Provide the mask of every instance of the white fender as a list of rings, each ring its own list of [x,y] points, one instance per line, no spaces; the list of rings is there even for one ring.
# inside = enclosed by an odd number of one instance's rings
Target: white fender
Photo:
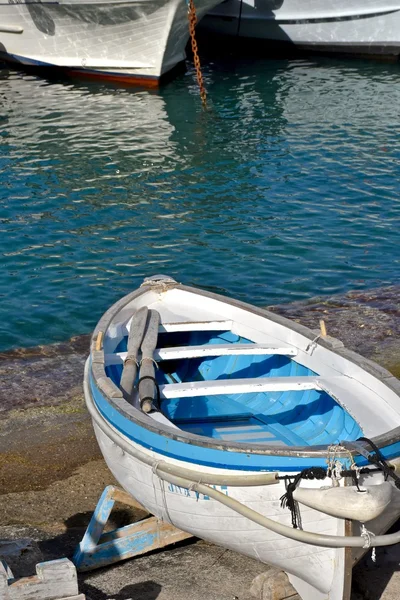
[[[320,488],[315,489],[298,487],[293,493],[293,498],[300,503],[324,513],[335,517],[367,522],[379,516],[386,508],[390,504],[392,492],[392,485],[388,482],[384,482],[380,484],[372,486],[360,486],[360,492],[355,486]]]

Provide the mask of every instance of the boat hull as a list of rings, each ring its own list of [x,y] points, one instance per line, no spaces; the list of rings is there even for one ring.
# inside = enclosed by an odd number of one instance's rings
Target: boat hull
[[[348,520],[347,512],[327,514],[314,503],[302,504],[300,511],[302,531],[291,529],[299,516],[282,505],[286,481],[301,473],[294,487],[314,489],[333,484],[325,469],[330,465],[332,476],[340,486],[354,485],[349,477],[342,479],[340,473],[354,463],[359,467],[371,467],[369,452],[362,443],[355,443],[362,431],[380,451],[381,460],[390,460],[397,471],[400,461],[399,382],[382,368],[345,349],[338,340],[329,339],[267,311],[207,292],[183,286],[166,277],[156,275],[110,308],[99,321],[92,338],[90,358],[86,366],[84,387],[86,400],[101,451],[116,480],[151,513],[182,530],[221,546],[236,551],[287,572],[293,585],[304,600],[349,600],[351,568],[367,549],[368,534],[362,532],[360,522]],[[343,438],[345,431],[335,418],[325,423],[326,405],[309,401],[313,427],[318,434],[320,426],[341,436],[325,438],[324,445],[305,442],[296,446],[297,437],[285,441],[273,438],[274,424],[302,421],[298,411],[292,412],[287,395],[282,399],[283,420],[275,404],[275,419],[268,420],[271,436],[260,440],[259,425],[247,423],[243,406],[238,401],[242,395],[253,401],[269,390],[279,393],[321,384],[343,413],[352,414],[348,438]],[[139,371],[138,394],[143,380],[156,380],[141,369],[159,360],[158,409],[146,414],[140,409],[136,396],[125,395],[125,367],[134,363]],[[256,355],[251,363],[251,373],[237,357],[246,355],[251,343],[251,353],[265,352],[266,356],[295,355],[295,372],[289,377],[275,377],[275,362],[267,357],[262,371],[267,377],[258,377]],[[381,514],[367,523],[368,532],[383,534],[400,515],[400,492],[393,484],[390,505],[383,501]],[[213,370],[213,359],[198,377],[189,370],[180,372],[174,362],[197,357],[202,361],[204,352],[224,365],[223,371]],[[374,486],[384,483],[383,469],[368,469],[359,476],[360,486]],[[198,428],[199,422],[212,423],[218,421],[216,435]],[[197,427],[185,431],[182,416],[189,414]],[[268,397],[263,395],[254,409],[259,416],[265,409]],[[156,330],[158,349],[154,347],[152,358],[146,352]],[[344,536],[351,537],[350,546],[357,546],[355,550],[335,546],[344,544]],[[140,332],[141,313],[146,314],[146,334]],[[219,414],[214,398],[222,394],[224,403]],[[172,411],[176,397],[181,402],[180,413]],[[167,373],[174,382],[163,384],[162,373]],[[133,349],[139,342],[141,346],[140,362]],[[362,425],[362,429],[353,430],[354,419]],[[224,427],[223,421],[228,413],[233,415]],[[229,397],[234,391],[237,402]],[[192,338],[193,331],[202,335]],[[163,367],[164,360],[173,362]],[[239,412],[229,413],[235,406]]]
[[[332,2],[324,2],[320,0],[301,2],[294,0],[279,2],[272,0],[256,3],[251,0],[229,0],[212,10],[202,21],[200,29],[215,34],[262,40],[267,42],[293,44],[301,48],[311,50],[397,57],[400,52],[400,3],[396,0],[387,0],[384,4],[373,0],[356,0]]]
[[[161,77],[168,73],[185,59],[185,47],[189,37],[187,7],[183,0],[110,1],[90,0],[80,3],[73,0],[35,3],[24,2],[10,3],[0,0],[0,58],[24,65],[43,68],[56,67],[81,76],[124,81],[151,86],[156,86]],[[213,0],[200,0],[197,9],[199,18],[217,2]]]
[[[319,548],[282,537],[254,523],[214,500],[196,492],[163,481],[153,472],[152,468],[127,453],[111,439],[94,423],[95,432],[101,451],[110,470],[120,485],[152,514],[182,530],[200,538],[250,557],[287,572],[292,583],[303,599],[311,600],[343,600],[345,587],[349,587],[345,577],[345,549]],[[290,511],[281,508],[280,498],[285,492],[284,482],[275,485],[255,487],[214,487],[263,515],[287,525],[291,524]],[[302,505],[301,510],[302,525],[305,530],[332,535],[345,535],[346,521],[329,516]],[[368,523],[368,530],[376,534],[384,533],[396,519],[400,511],[400,492],[394,489],[392,503],[379,518]],[[376,473],[365,478],[369,485],[377,485],[383,481],[382,473]],[[165,460],[165,456],[139,447],[156,461]],[[173,464],[193,468],[193,464],[188,465],[179,461],[169,461]],[[320,487],[321,482],[306,482],[309,487]]]

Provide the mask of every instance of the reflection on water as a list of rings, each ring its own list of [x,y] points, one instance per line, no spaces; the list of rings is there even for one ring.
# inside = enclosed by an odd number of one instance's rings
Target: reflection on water
[[[1,349],[42,343],[90,330],[110,303],[139,284],[144,276],[162,271],[188,284],[198,285],[260,304],[275,303],[355,289],[394,284],[400,276],[399,243],[400,205],[398,200],[400,143],[396,126],[400,91],[398,66],[330,60],[234,61],[226,59],[205,65],[211,108],[204,114],[191,71],[156,93],[62,80],[49,80],[0,68],[0,254],[3,273],[0,282]]]

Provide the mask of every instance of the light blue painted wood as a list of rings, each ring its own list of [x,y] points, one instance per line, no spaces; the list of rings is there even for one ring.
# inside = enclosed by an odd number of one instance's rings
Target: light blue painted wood
[[[103,532],[115,502],[113,496],[114,486],[107,486],[104,490],[99,500],[83,538],[78,547],[73,557],[73,561],[78,570],[82,566],[87,556],[97,545]]]
[[[115,502],[115,495],[118,490],[113,486],[109,486],[104,489],[83,538],[76,550],[72,559],[78,571],[88,571],[118,562],[177,542],[192,536],[177,529],[171,525],[163,523],[154,517],[150,517],[141,521],[104,533],[103,532]],[[121,491],[117,500],[121,501]]]

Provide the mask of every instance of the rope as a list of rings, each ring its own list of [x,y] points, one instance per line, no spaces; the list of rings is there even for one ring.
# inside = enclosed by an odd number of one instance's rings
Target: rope
[[[305,352],[310,352],[310,354],[311,356],[313,352],[317,346],[317,342],[320,337],[321,337],[321,333],[320,333],[312,340],[311,340],[305,349]]]
[[[363,441],[369,444],[369,445],[376,454],[369,454],[367,459],[370,463],[375,465],[378,469],[382,470],[386,481],[390,477],[394,480],[395,486],[400,490],[400,477],[397,476],[393,469],[389,466],[379,448],[369,439],[365,437],[361,437],[356,441]]]
[[[152,466],[152,470],[153,474],[158,475],[157,470],[159,466],[160,463],[164,461],[160,459],[160,460],[155,461]]]
[[[293,528],[297,529],[300,524],[300,511],[297,503],[293,497],[293,493],[297,487],[301,479],[306,479],[311,480],[316,479],[321,480],[326,478],[327,474],[327,469],[320,467],[312,467],[302,471],[295,476],[294,475],[293,481],[286,485],[286,492],[280,499],[282,508],[288,508],[291,512]]]
[[[293,497],[293,493],[302,479],[315,480],[322,480],[328,477],[333,479],[335,475],[336,466],[333,466],[333,472],[330,467],[326,469],[322,467],[313,467],[306,469],[294,476],[286,475],[277,477],[278,480],[284,480],[286,484],[286,493],[280,499],[282,508],[288,508],[292,514],[292,524],[295,529],[299,528],[300,518],[300,512],[298,504]],[[348,477],[352,478],[354,484],[361,493],[358,483],[359,475],[369,474],[373,472],[382,471],[381,467],[374,469],[368,467],[364,467],[356,470],[352,469],[342,469],[340,473],[341,477]],[[390,467],[387,468],[391,471]]]
[[[286,492],[280,499],[282,508],[288,508],[291,512],[293,528],[298,529],[300,521],[300,512],[298,504],[294,499],[293,494],[301,479],[317,479],[321,480],[329,476],[334,482],[343,477],[351,477],[358,491],[361,492],[358,483],[360,475],[382,470],[386,481],[390,477],[394,480],[395,486],[400,490],[400,479],[386,461],[379,449],[372,441],[365,437],[361,437],[356,441],[363,441],[369,444],[375,454],[369,454],[367,460],[377,468],[373,469],[366,467],[360,468],[355,465],[352,455],[352,463],[350,469],[342,469],[335,458],[336,454],[339,447],[333,446],[329,448],[329,453],[333,455],[328,459],[328,466],[326,469],[322,467],[312,467],[304,470],[294,476],[278,476],[276,479],[285,480],[286,484]],[[365,538],[364,548],[369,548],[371,544],[370,536],[373,535],[363,526],[361,535]]]
[[[138,370],[140,366],[138,361],[134,355],[127,355],[124,361],[123,360],[124,364],[128,362],[133,362],[137,365],[136,366]]]
[[[159,366],[156,360],[152,357],[143,357],[140,362],[140,366],[141,366],[143,362],[147,360],[151,361],[154,365],[156,369],[159,369]]]
[[[371,547],[372,541],[372,536],[376,536],[375,535],[372,531],[367,530],[365,524],[362,524],[361,528],[361,532],[360,534],[364,539],[365,541],[363,547],[368,549]],[[375,556],[375,560],[373,559],[375,563],[376,558]]]

